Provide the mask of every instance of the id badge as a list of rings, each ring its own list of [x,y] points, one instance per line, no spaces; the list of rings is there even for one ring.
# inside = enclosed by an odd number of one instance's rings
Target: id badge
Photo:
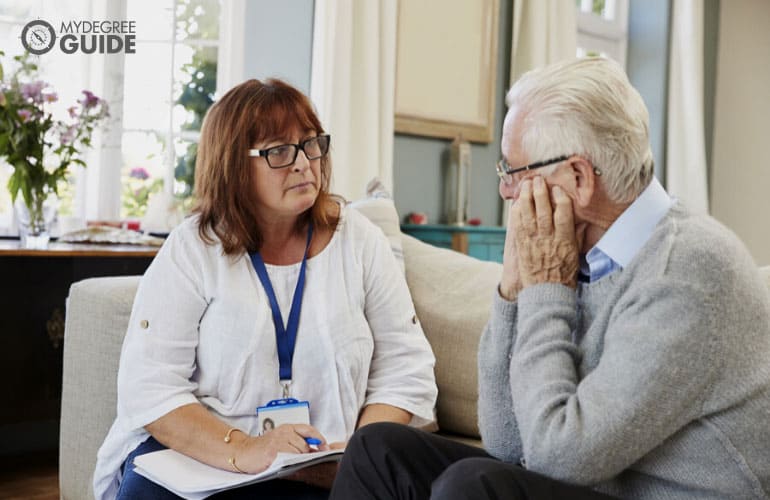
[[[257,407],[257,411],[258,423],[261,435],[283,424],[310,424],[309,411],[309,401],[299,401],[293,398],[285,398],[270,401],[264,406]]]

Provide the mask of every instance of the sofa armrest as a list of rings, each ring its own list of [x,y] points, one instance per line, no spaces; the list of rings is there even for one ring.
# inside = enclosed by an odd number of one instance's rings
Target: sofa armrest
[[[127,327],[139,276],[86,279],[71,286],[67,303],[63,357],[63,378],[60,429],[59,473],[61,498],[66,500],[93,498],[91,486],[97,451],[105,437],[116,415],[117,372],[122,342]]]

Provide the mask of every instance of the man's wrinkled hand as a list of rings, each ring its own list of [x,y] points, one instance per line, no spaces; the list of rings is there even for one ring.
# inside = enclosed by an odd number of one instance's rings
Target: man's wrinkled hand
[[[552,208],[548,186],[540,176],[523,181],[519,196],[512,208],[512,214],[516,248],[518,255],[518,271],[523,287],[544,283],[560,283],[575,289],[579,264],[578,255],[578,246],[571,199],[567,195],[559,186],[553,186],[551,190],[554,207]]]
[[[522,287],[521,281],[518,268],[518,255],[516,249],[514,219],[513,205],[511,205],[508,216],[503,258],[503,268],[499,290],[501,296],[509,301],[515,301],[518,294]]]

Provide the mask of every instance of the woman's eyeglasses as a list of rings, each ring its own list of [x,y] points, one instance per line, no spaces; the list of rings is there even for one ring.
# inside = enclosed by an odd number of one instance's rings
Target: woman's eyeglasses
[[[250,149],[248,152],[250,157],[265,157],[269,167],[275,169],[287,167],[294,164],[300,150],[302,150],[308,160],[314,160],[325,156],[328,152],[330,144],[330,135],[324,134],[304,140],[297,144],[285,144],[263,149]]]

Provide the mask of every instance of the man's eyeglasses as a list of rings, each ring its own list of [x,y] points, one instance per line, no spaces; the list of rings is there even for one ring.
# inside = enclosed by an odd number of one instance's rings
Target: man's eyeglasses
[[[497,162],[496,167],[497,174],[501,180],[507,184],[512,184],[512,175],[518,172],[532,170],[547,166],[567,160],[571,155],[563,155],[556,158],[538,162],[516,168],[512,168],[505,159],[502,159]]]
[[[285,144],[263,149],[250,149],[248,152],[250,157],[264,157],[270,167],[275,169],[287,167],[294,164],[300,150],[302,150],[308,160],[313,160],[318,159],[324,156],[328,153],[330,142],[330,135],[324,134],[304,140],[297,144]]]

